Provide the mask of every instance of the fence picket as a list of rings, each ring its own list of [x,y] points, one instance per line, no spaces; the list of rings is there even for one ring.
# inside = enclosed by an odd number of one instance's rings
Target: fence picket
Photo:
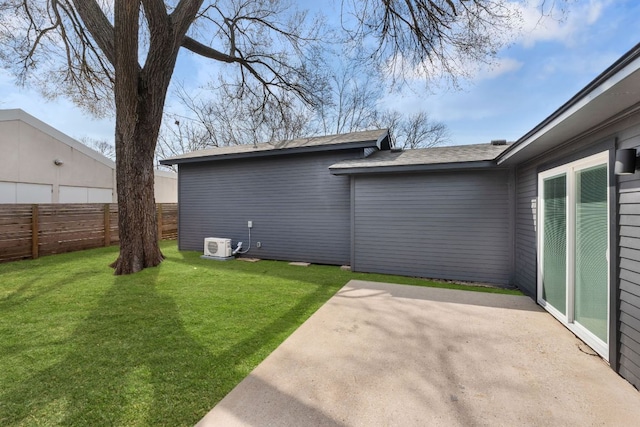
[[[38,218],[39,214],[39,207],[35,203],[32,207],[31,218],[31,222],[32,226],[31,233],[32,246],[31,251],[31,257],[36,260],[39,256],[39,222]]]
[[[76,204],[10,205],[0,205],[0,262],[31,258],[58,253],[118,244],[117,204]],[[177,239],[177,204],[157,204],[158,234],[160,239]]]

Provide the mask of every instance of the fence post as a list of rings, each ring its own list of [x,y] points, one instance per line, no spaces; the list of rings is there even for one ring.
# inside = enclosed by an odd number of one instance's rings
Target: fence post
[[[39,211],[37,203],[32,206],[31,230],[32,232],[32,251],[31,249],[33,259],[37,259],[39,256],[39,220],[38,215]]]
[[[162,240],[163,238],[163,234],[162,213],[162,204],[157,204],[157,216],[158,236],[158,240]]]
[[[110,246],[110,240],[111,242],[110,235],[110,205],[111,204],[107,203],[104,206],[104,246]]]

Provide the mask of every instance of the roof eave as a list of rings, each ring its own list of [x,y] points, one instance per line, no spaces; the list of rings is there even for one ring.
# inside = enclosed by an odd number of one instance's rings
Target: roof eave
[[[394,165],[362,167],[328,167],[332,175],[350,175],[369,174],[392,173],[419,172],[452,171],[462,170],[483,169],[495,167],[496,163],[492,160],[484,160],[480,161],[458,162],[430,164],[404,165]]]
[[[382,137],[377,140],[372,140],[334,144],[276,149],[240,153],[216,154],[206,156],[192,157],[179,157],[160,160],[160,164],[165,165],[169,165],[204,162],[229,160],[249,158],[255,158],[284,155],[327,151],[331,151],[373,147],[379,147],[388,133],[385,133]]]

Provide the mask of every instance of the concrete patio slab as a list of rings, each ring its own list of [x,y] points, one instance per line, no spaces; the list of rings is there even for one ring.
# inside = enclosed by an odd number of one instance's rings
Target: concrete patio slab
[[[592,426],[627,426],[640,424],[640,394],[576,337],[527,297],[492,294],[356,281],[351,281],[313,315],[200,421],[197,427],[214,426],[510,426],[523,425]]]

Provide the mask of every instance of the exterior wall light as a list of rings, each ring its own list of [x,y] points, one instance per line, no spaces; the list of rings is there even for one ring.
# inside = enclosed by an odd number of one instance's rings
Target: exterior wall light
[[[63,165],[64,162],[63,161],[59,159],[56,159],[52,162],[57,166],[59,166]]]
[[[636,149],[620,149],[616,151],[615,167],[614,168],[615,175],[631,175],[635,173],[636,169],[636,155],[637,157]]]

